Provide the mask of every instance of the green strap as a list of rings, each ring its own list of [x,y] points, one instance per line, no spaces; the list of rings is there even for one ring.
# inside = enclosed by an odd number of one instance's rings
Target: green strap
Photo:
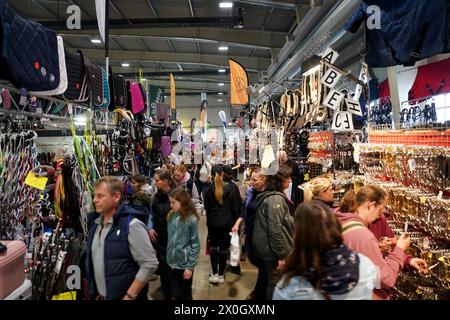
[[[352,223],[345,224],[343,225],[341,234],[347,233],[350,229],[357,227],[361,228],[365,228],[365,225],[359,222],[350,222]]]

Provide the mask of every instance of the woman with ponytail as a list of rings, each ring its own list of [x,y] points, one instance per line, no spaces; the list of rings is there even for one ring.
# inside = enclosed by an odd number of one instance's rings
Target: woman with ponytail
[[[210,254],[212,274],[208,280],[212,283],[224,283],[224,273],[228,254],[227,253],[230,243],[231,238],[229,234],[234,224],[239,217],[242,206],[242,202],[239,189],[231,180],[232,172],[231,167],[227,166],[215,165],[212,169],[212,183],[205,194],[204,202],[204,206],[206,213],[209,243],[210,243]]]
[[[331,207],[333,203],[333,188],[331,180],[326,178],[315,178],[308,183],[302,188],[304,192],[304,201],[309,202],[313,200],[323,201],[327,206]]]

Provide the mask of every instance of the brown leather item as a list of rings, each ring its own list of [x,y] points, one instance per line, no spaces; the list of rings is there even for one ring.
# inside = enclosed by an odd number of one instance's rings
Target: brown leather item
[[[4,253],[0,254],[0,301],[6,297],[23,284],[25,279],[24,258],[26,250],[26,246],[24,242],[20,241],[1,241],[6,245],[7,249]]]

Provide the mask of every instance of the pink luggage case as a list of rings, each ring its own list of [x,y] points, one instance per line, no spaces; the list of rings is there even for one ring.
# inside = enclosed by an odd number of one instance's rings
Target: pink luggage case
[[[5,298],[24,283],[25,277],[24,265],[24,261],[26,250],[26,246],[24,242],[20,241],[2,241],[2,243],[6,245],[7,249],[6,251],[0,254],[0,300]]]

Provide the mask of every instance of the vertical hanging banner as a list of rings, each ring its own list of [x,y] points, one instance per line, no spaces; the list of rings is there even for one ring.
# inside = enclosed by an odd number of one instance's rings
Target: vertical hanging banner
[[[249,104],[248,86],[249,82],[248,75],[244,67],[236,61],[232,59],[229,59],[230,75],[230,93],[231,105],[236,107],[241,106],[245,106]]]
[[[368,65],[364,62],[363,62],[359,77],[359,81],[360,79],[363,83],[367,84],[369,75],[368,69]],[[362,91],[363,87],[359,84],[356,85],[355,93],[352,99],[358,101],[360,98]]]
[[[103,41],[104,44],[106,36],[105,38],[106,29],[105,31],[106,9],[105,4],[106,0],[95,0],[96,13],[97,17],[98,25],[100,34]]]
[[[149,98],[149,103],[150,107],[148,109],[148,116],[151,117],[155,117],[157,114],[157,104],[160,103],[164,103],[165,101],[165,88],[162,86],[158,86],[150,85],[148,86]]]
[[[206,97],[206,93],[202,93],[201,96],[200,118],[200,120],[201,134],[203,142],[206,142],[207,134],[207,111],[208,103]]]
[[[175,120],[176,118],[176,98],[175,87],[175,83],[172,72],[171,74],[170,72],[170,83],[171,101],[170,105],[171,109],[171,120]]]

